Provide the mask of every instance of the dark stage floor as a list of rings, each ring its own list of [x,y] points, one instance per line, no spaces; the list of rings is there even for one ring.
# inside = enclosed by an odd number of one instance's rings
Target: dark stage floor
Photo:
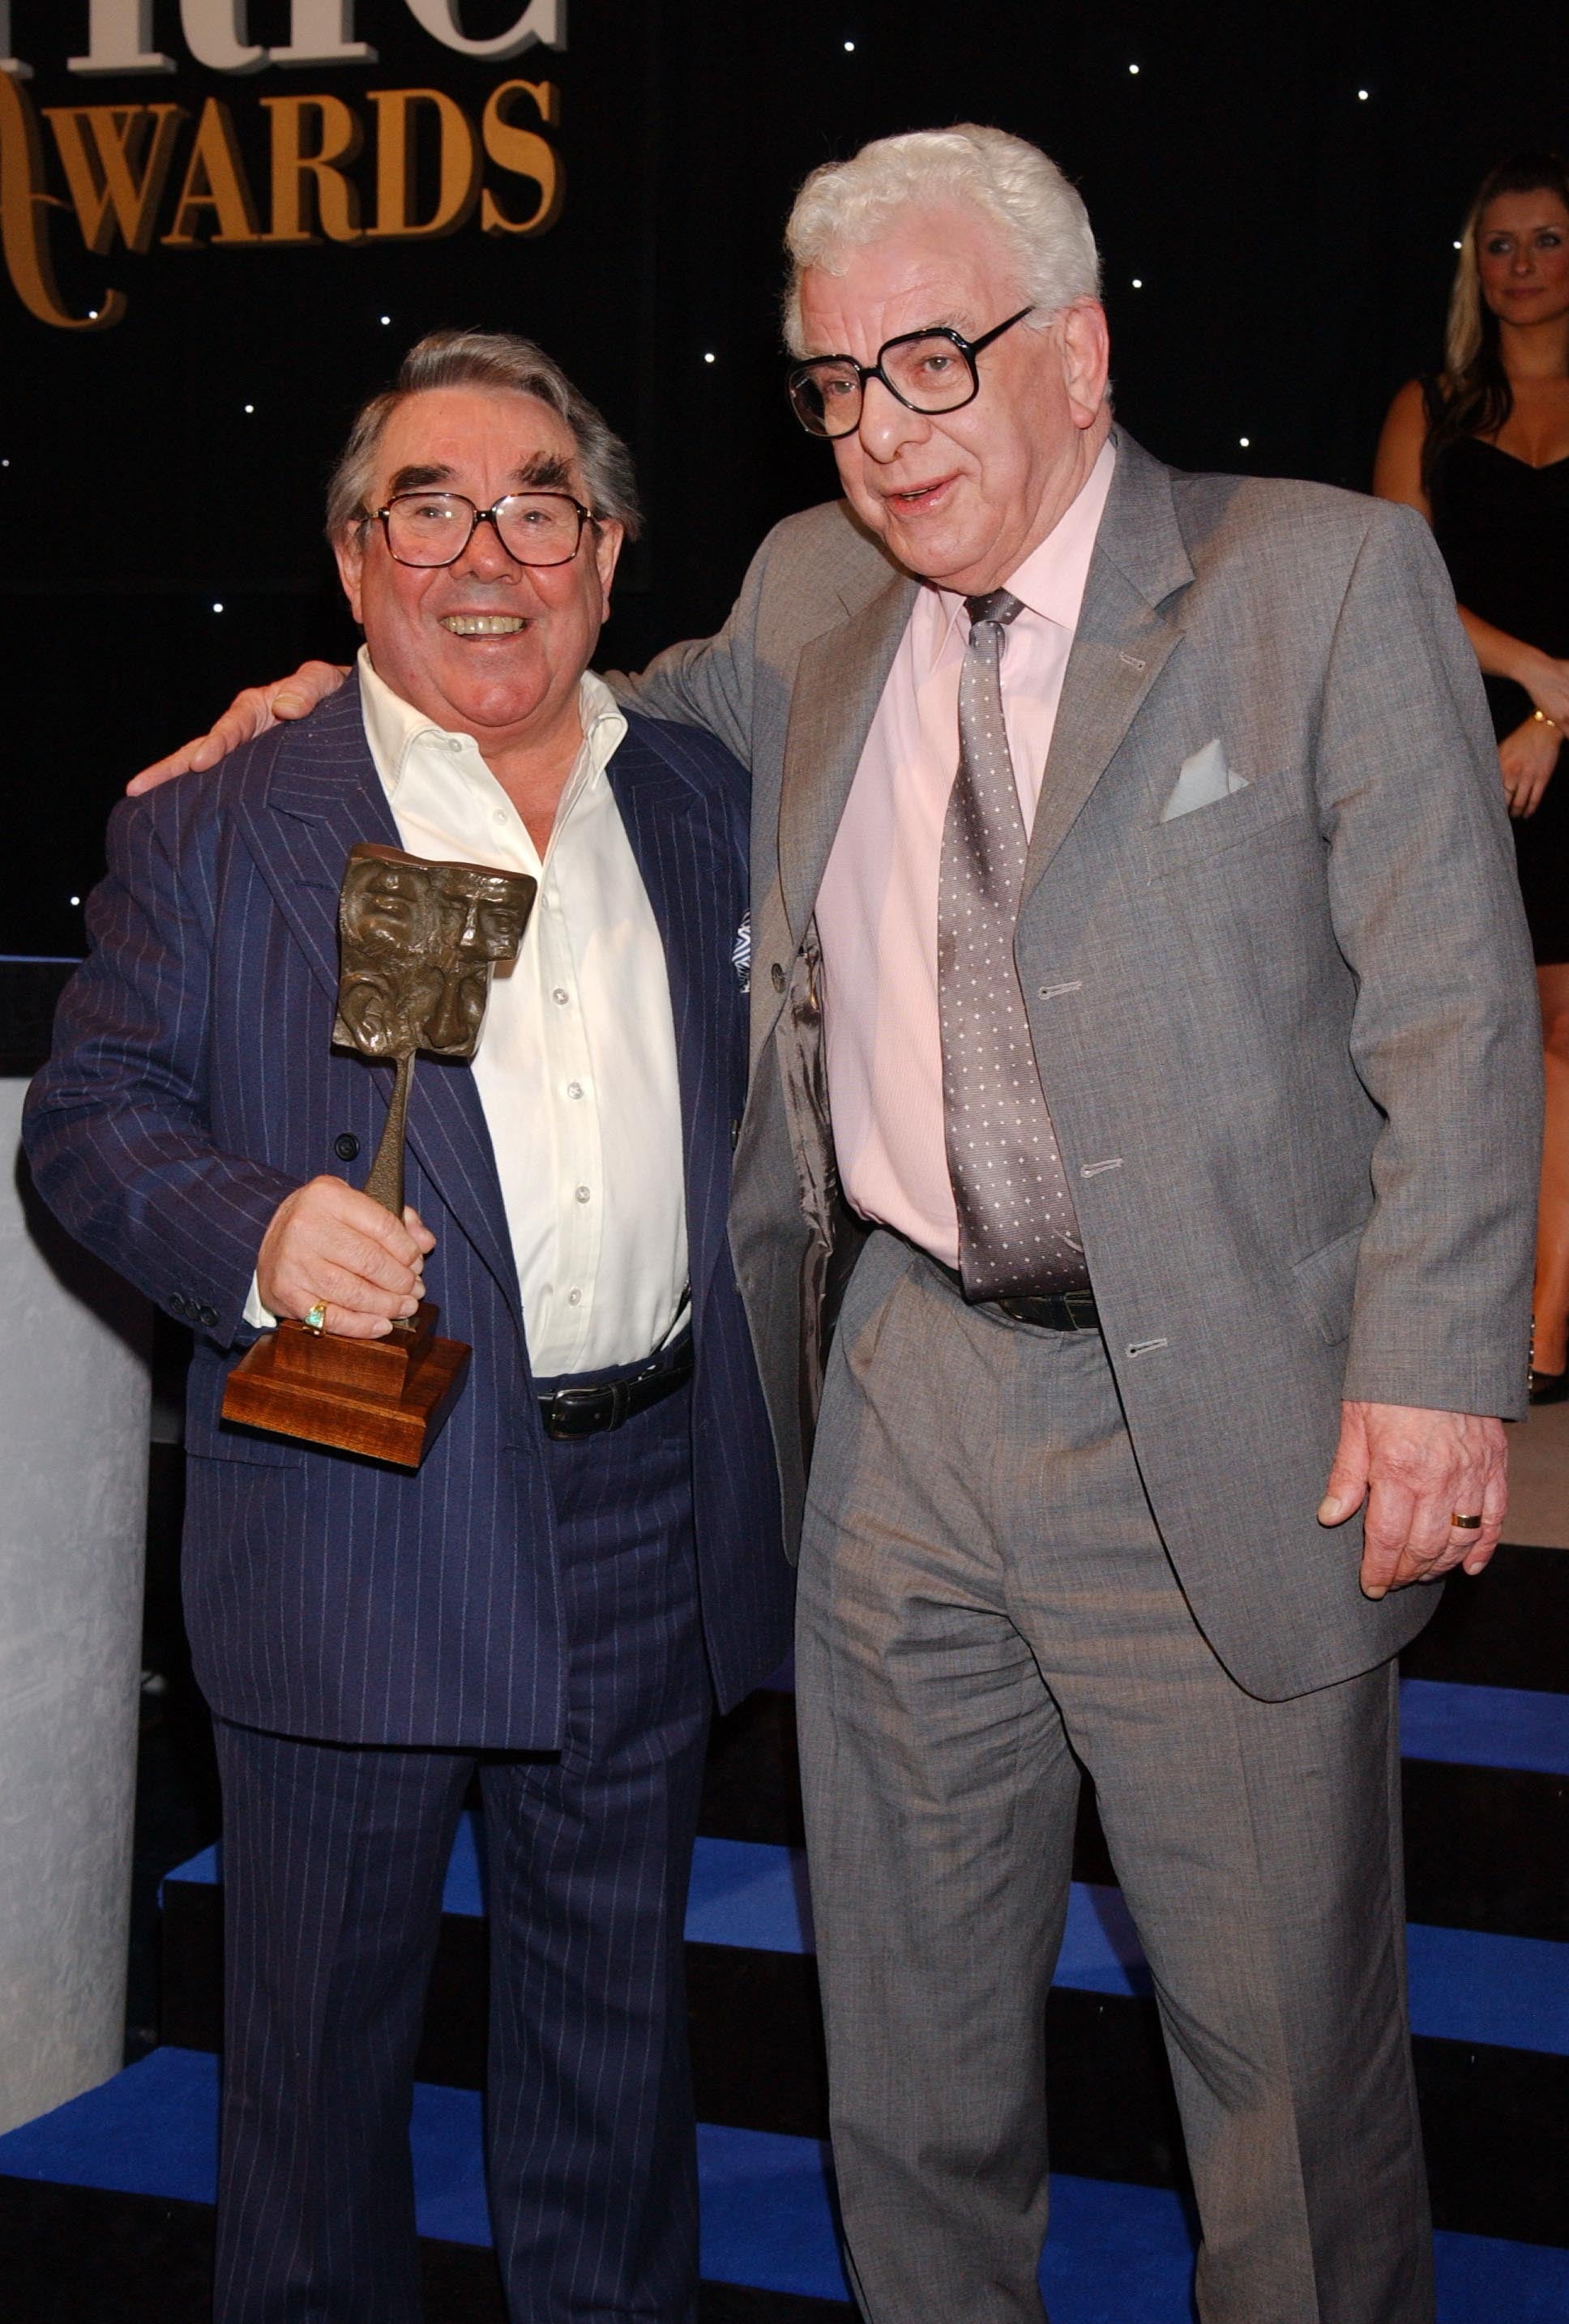
[[[1412,2012],[1438,2244],[1441,2324],[1562,2324],[1569,2307],[1569,1555],[1516,1545],[1475,1585],[1454,1589],[1403,1665]],[[126,2073],[0,2143],[0,2269],[7,2312],[30,2324],[198,2324],[207,2318],[219,2021],[221,1879],[217,1792],[205,1716],[186,1662],[175,1595],[180,1454],[160,1446],[154,1461],[147,1655],[162,1683],[146,1693],[140,1771]],[[817,2324],[851,2316],[837,2255],[826,2145],[826,2089],[796,1779],[793,1697],[785,1676],[720,1724],[711,1754],[687,1934],[704,2204],[704,2324]],[[1047,2017],[1057,2181],[1044,2279],[1054,2324],[1186,2324],[1192,2229],[1182,2144],[1142,1959],[1086,1794],[1067,1935]],[[500,2292],[488,2248],[478,2125],[485,1987],[483,1834],[466,1821],[451,1868],[420,2057],[413,2131],[429,2324],[501,2324]]]

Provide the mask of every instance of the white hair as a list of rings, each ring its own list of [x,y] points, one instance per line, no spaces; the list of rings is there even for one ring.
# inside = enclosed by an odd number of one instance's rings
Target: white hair
[[[1099,296],[1100,260],[1083,199],[1054,162],[1035,145],[993,127],[962,123],[947,130],[908,133],[871,142],[846,161],[824,164],[805,180],[792,208],[784,236],[791,270],[784,304],[785,338],[791,354],[805,355],[798,297],[805,271],[842,272],[845,253],[879,239],[904,208],[959,202],[973,206],[995,226],[1017,264],[1019,295],[1038,308],[1037,324],[1078,298]]]

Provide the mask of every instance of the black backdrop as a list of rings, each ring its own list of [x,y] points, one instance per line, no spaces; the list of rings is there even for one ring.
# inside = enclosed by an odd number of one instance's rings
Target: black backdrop
[[[221,75],[190,62],[177,0],[151,0],[152,41],[178,61],[172,75],[87,78],[65,69],[86,46],[88,0],[12,0],[12,50],[33,68],[22,90],[30,107],[225,101],[264,208],[266,97],[328,93],[367,114],[373,88],[437,87],[477,120],[495,85],[514,76],[557,85],[567,199],[558,224],[531,240],[485,235],[475,221],[435,242],[88,254],[67,209],[48,213],[62,300],[79,316],[117,285],[128,309],[114,328],[71,333],[35,319],[1,280],[0,504],[5,511],[5,795],[17,846],[0,953],[78,952],[81,896],[99,872],[103,817],[128,771],[203,722],[242,680],[281,672],[309,650],[346,658],[354,643],[318,533],[322,481],[352,410],[423,329],[449,323],[521,327],[555,352],[635,447],[651,512],[650,539],[624,572],[606,656],[633,663],[660,641],[714,627],[762,529],[828,489],[828,456],[797,431],[781,398],[776,318],[779,232],[791,188],[807,169],[874,134],[963,117],[993,120],[1043,143],[1083,187],[1104,248],[1120,412],[1149,446],[1184,466],[1247,467],[1364,485],[1381,408],[1399,379],[1435,360],[1455,231],[1475,177],[1512,145],[1569,143],[1569,54],[1561,5],[1470,11],[1447,21],[1424,0],[1289,0],[1068,7],[1059,0],[824,0],[806,10],[763,0],[569,0],[567,46],[481,62],[438,44],[401,0],[357,0],[352,29],[378,50],[378,63]],[[471,42],[515,24],[522,0],[457,0],[450,21]],[[242,15],[254,42],[285,41],[289,0],[254,0]],[[42,137],[49,190],[66,194],[57,151]],[[496,181],[514,215],[533,189],[512,178]],[[14,225],[18,141],[6,157]]]

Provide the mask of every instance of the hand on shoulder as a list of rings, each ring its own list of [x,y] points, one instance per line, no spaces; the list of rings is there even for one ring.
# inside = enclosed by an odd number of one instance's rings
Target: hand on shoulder
[[[238,747],[265,733],[276,723],[303,717],[344,684],[347,669],[311,659],[283,679],[243,690],[207,733],[138,772],[126,786],[128,796],[140,796],[184,773],[207,770]]]

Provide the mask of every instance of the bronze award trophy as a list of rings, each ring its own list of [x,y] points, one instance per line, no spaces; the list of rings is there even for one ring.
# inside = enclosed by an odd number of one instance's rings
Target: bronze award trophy
[[[516,956],[537,891],[532,877],[477,865],[429,862],[386,846],[362,843],[349,853],[339,901],[341,977],[333,1041],[371,1058],[396,1060],[396,1077],[385,1125],[365,1192],[398,1218],[403,1211],[404,1123],[417,1052],[464,1061],[475,1056],[495,964]],[[471,1351],[466,1343],[435,1336],[438,1310],[428,1302],[385,1337],[374,1341],[340,1336],[285,1319],[254,1343],[231,1371],[221,1408],[224,1419],[414,1469],[432,1444],[463,1384]]]

